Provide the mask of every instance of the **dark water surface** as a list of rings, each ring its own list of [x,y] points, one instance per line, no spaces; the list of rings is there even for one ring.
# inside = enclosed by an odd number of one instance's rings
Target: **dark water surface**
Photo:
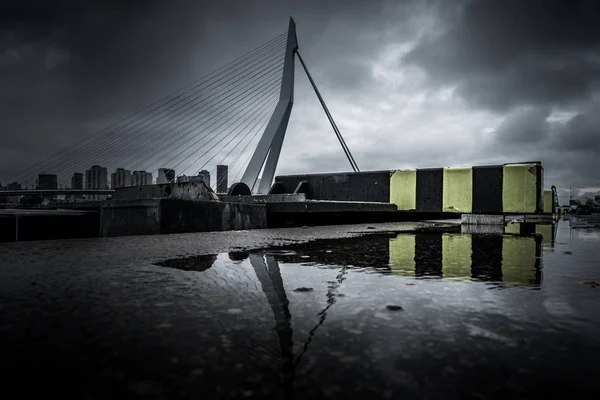
[[[2,269],[0,277],[0,351],[2,388],[21,397],[31,394],[85,399],[114,398],[373,398],[448,399],[581,397],[600,390],[600,290],[590,282],[600,282],[600,229],[570,229],[567,221],[556,225],[508,226],[506,235],[484,235],[429,232],[322,241],[271,250],[206,255],[148,263],[98,265],[91,254],[69,263],[49,263],[43,268]]]

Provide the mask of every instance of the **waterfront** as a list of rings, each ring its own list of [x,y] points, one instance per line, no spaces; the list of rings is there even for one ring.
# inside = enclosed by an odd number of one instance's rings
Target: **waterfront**
[[[600,282],[598,263],[600,229],[570,229],[568,221],[560,221],[555,233],[550,225],[536,227],[537,235],[473,235],[413,230],[423,224],[409,223],[173,235],[0,244],[3,260],[0,269],[0,297],[2,377],[5,390],[77,398],[143,397],[148,398],[292,398],[441,398],[534,398],[551,396],[560,391],[576,397],[600,388],[596,375],[600,346],[600,289],[589,282]],[[373,236],[357,237],[358,232],[379,233]],[[397,235],[389,232],[398,230],[411,232]]]

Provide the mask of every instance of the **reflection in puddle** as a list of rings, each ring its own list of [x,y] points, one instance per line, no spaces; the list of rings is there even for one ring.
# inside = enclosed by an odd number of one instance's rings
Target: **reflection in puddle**
[[[198,255],[200,256],[187,257],[183,258],[171,259],[156,263],[156,265],[171,268],[187,271],[194,271],[199,272],[204,271],[212,267],[217,259],[217,255]]]
[[[401,394],[409,381],[414,393],[427,393],[437,386],[419,381],[424,373],[417,370],[420,364],[425,371],[431,365],[445,369],[434,376],[439,383],[452,378],[445,372],[477,374],[480,368],[469,369],[485,356],[488,349],[503,354],[513,348],[517,357],[529,349],[529,338],[539,338],[540,331],[527,325],[534,318],[543,318],[548,307],[543,292],[517,290],[489,291],[487,285],[491,283],[496,287],[529,286],[539,290],[542,282],[542,252],[553,249],[556,232],[553,224],[531,226],[512,224],[501,234],[422,232],[370,236],[290,245],[285,248],[188,258],[161,263],[165,267],[183,269],[198,277],[197,291],[204,295],[212,292],[210,307],[228,295],[222,304],[240,312],[218,318],[230,331],[243,327],[240,336],[261,340],[259,322],[264,320],[277,339],[270,342],[277,352],[270,364],[277,369],[277,385],[286,398],[301,395],[310,399],[337,393],[345,398],[359,390],[372,395],[386,385]],[[568,312],[551,314],[553,323],[559,318],[569,318],[574,311],[563,306]],[[340,374],[327,375],[323,372],[336,370]],[[325,375],[332,386],[322,385]],[[553,305],[565,303],[557,299]],[[470,351],[477,354],[469,359]],[[475,282],[467,285],[460,281]]]
[[[556,224],[515,223],[506,225],[503,234],[450,233],[425,231],[407,234],[381,235],[335,240],[327,240],[289,246],[285,249],[269,249],[251,253],[252,266],[259,262],[270,262],[296,263],[306,266],[360,269],[366,273],[373,272],[411,276],[418,278],[450,278],[456,280],[470,280],[499,283],[505,286],[534,285],[542,284],[541,257],[543,247],[553,248],[556,232]],[[157,264],[165,267],[198,272],[208,270],[218,258],[215,254],[168,260]],[[248,259],[249,252],[230,252],[227,257],[236,264]]]

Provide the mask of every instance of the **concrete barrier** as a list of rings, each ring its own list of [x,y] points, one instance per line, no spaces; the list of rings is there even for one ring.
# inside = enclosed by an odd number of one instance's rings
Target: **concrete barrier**
[[[100,230],[101,236],[119,236],[144,235],[216,231],[258,229],[267,227],[267,212],[265,204],[249,204],[208,201],[198,201],[162,198],[158,199],[109,200],[101,207],[100,222]]]
[[[293,193],[299,183],[305,181],[304,189],[307,199],[317,200],[387,202],[395,204],[399,211],[408,211],[442,213],[461,213],[492,214],[515,213],[534,214],[543,212],[543,169],[540,161],[487,166],[477,166],[346,173],[282,176],[276,177],[277,193]]]
[[[504,165],[503,172],[502,211],[505,213],[541,213],[543,208],[543,192],[542,169],[541,163],[536,162],[530,163],[510,164]]]

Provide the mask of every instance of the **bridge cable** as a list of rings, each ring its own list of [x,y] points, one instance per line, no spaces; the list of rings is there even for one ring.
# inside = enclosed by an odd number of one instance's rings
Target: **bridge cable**
[[[251,54],[275,41],[287,36],[287,32],[280,35],[266,43],[235,59],[216,70],[197,80],[187,85],[175,92],[144,107],[135,113],[118,121],[103,129],[85,138],[62,150],[56,154],[29,167],[17,173],[13,174],[9,180],[11,180],[17,177],[23,177],[25,173],[29,171],[36,172],[33,168],[40,166],[50,160],[62,155],[80,144],[100,135],[121,124],[128,120],[133,118],[139,114],[146,112],[152,107],[162,102],[170,97],[192,85],[198,86],[201,84],[212,75],[217,74],[242,60]],[[169,102],[174,100],[178,97],[169,100]]]
[[[266,116],[272,107],[279,100],[276,98],[266,103],[263,112],[257,113],[254,119],[250,119],[242,129],[239,135],[243,134],[245,129],[246,129],[250,126],[252,122],[255,122],[255,125],[260,121],[262,117]],[[218,142],[214,144],[212,148],[206,151],[203,155],[199,156],[196,161],[200,159],[204,155],[208,153],[212,149],[227,138],[228,135],[224,137]],[[214,155],[203,164],[198,171],[198,172],[203,169],[217,156],[218,152]],[[222,147],[223,150],[237,138],[237,135],[236,135]],[[245,138],[252,130],[248,130],[244,136]]]
[[[259,104],[255,100],[253,104],[248,106],[243,113],[230,113],[230,116],[223,122],[216,127],[222,129],[207,132],[202,136],[196,139],[192,144],[187,146],[193,151],[177,163],[174,168],[177,168],[184,161],[194,156],[195,153],[215,139],[221,134],[229,129],[234,122],[231,121],[243,120],[248,114],[252,114],[253,107]],[[271,96],[261,96],[264,98],[272,97],[275,93],[278,83],[278,79],[274,80],[271,80],[269,84],[265,86],[263,92],[267,93],[271,92]],[[174,162],[189,149],[185,149],[170,159],[169,163]],[[211,137],[208,141],[203,141],[210,135]],[[198,144],[200,144],[201,148],[196,148]]]
[[[237,155],[232,162],[227,165],[230,171],[233,167],[251,143],[252,143],[259,133],[264,130],[263,127],[267,124],[269,119],[265,118],[260,126],[258,122],[250,129],[249,129],[247,134],[243,137],[233,149],[225,155],[217,165],[223,165],[226,160],[237,147],[241,145],[248,136],[254,131],[254,133],[248,142]],[[270,111],[266,116],[272,114],[279,99],[275,99],[273,103],[274,105]],[[221,181],[217,181],[216,188],[220,184],[225,177],[222,177]],[[214,173],[216,169],[216,165],[213,170]]]
[[[227,94],[231,93],[231,94],[218,102],[208,106],[209,109],[216,107],[217,103],[219,104],[228,97],[236,96],[235,90],[234,92],[235,86],[234,88],[224,93],[220,93],[218,97],[222,97]],[[141,141],[137,140],[136,144],[137,149],[140,150],[140,144],[145,144],[155,142],[154,137],[155,135],[148,135]],[[127,144],[132,143],[135,139],[131,137],[126,139],[118,143],[122,148],[127,147]],[[185,118],[180,116],[175,122],[180,122],[179,126],[187,120]],[[112,161],[120,154],[113,154],[113,157],[106,160],[105,158],[104,162]],[[77,162],[81,163],[91,157],[96,157],[93,154],[85,159],[76,161]],[[197,115],[192,115],[187,117],[189,127],[189,120]],[[154,133],[162,134],[164,137],[164,131],[156,132]],[[67,168],[71,168],[72,162],[71,165],[63,167],[63,170]],[[158,129],[155,125],[154,130],[155,131]],[[173,121],[169,126],[174,125]],[[162,126],[166,125],[163,121]],[[186,114],[184,112],[184,117]],[[189,113],[189,109],[187,112]],[[123,162],[124,160],[120,161]]]
[[[248,142],[242,149],[234,159],[228,166],[228,174],[229,176],[229,171],[233,172],[233,167],[241,157],[247,149],[254,141],[259,134],[264,131],[265,128],[268,123],[269,119],[266,119],[253,135]],[[239,171],[234,180],[238,177],[239,173],[243,170],[243,166]],[[226,157],[218,164],[223,164],[227,156]],[[247,157],[245,164],[249,161],[249,157]],[[249,156],[253,155],[251,151]],[[221,181],[225,178],[226,177],[222,177]],[[217,182],[217,186],[220,182]]]
[[[296,50],[296,54],[297,54],[300,61],[321,104],[332,126],[337,137],[355,173],[360,171],[353,157],[333,119],[324,101],[317,88],[315,83],[312,78],[298,50]]]
[[[250,96],[246,94],[250,89],[254,89],[258,87],[262,87],[262,93],[265,92],[265,88],[263,82],[259,81],[258,82],[240,94],[238,94],[238,98],[236,104]],[[192,146],[197,144],[211,134],[211,130],[209,132],[200,137],[196,139],[192,138],[193,141]],[[281,78],[276,78],[266,82],[269,83],[266,87],[267,89],[266,91],[271,90],[272,88],[277,82]],[[184,148],[183,150],[176,154],[176,156],[170,159],[169,162],[172,162],[188,150],[190,148]],[[261,92],[261,90],[257,90],[259,91],[254,91],[254,93]],[[222,114],[225,110],[218,113],[218,114]],[[213,124],[208,127],[213,127],[214,123]],[[188,145],[189,141],[185,144]],[[146,162],[147,160],[143,161]]]
[[[152,120],[156,119],[156,115],[152,118],[150,119]],[[189,104],[191,102],[187,102],[185,105]],[[222,96],[225,93],[221,93]],[[133,138],[129,138],[130,141]],[[189,95],[186,99],[190,97]],[[228,85],[228,86],[232,86],[230,85],[232,84]],[[136,127],[139,128],[139,127],[140,126]],[[138,132],[140,132],[139,129]],[[221,86],[220,84],[219,86]],[[142,131],[141,133],[143,133]],[[150,139],[149,137],[148,139]],[[239,77],[239,74],[238,75]]]

